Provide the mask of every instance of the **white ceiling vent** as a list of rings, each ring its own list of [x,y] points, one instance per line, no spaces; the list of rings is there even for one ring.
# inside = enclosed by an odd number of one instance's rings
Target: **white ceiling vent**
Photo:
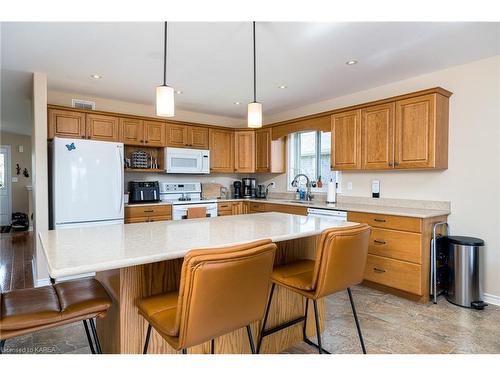
[[[72,99],[72,107],[75,108],[89,110],[95,110],[95,102],[78,99]]]

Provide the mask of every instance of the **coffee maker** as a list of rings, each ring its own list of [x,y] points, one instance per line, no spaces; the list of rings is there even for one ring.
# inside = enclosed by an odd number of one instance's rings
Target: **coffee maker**
[[[242,189],[242,182],[240,181],[234,181],[233,185],[234,189],[234,198],[238,199],[239,198],[243,198]]]
[[[255,178],[244,178],[242,179],[243,189],[243,198],[255,198],[256,196],[256,182]]]

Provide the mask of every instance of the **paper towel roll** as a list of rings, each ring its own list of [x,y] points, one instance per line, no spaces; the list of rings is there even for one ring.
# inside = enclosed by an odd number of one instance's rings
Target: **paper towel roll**
[[[336,182],[333,182],[332,180],[328,183],[327,202],[328,203],[335,203],[336,201]]]

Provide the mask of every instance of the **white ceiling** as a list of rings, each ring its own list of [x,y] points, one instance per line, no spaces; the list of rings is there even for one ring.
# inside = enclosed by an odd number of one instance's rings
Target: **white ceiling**
[[[421,74],[499,54],[499,23],[297,23],[257,22],[257,99],[264,105],[264,115],[278,113],[298,106],[344,95]],[[163,23],[97,23],[2,23],[2,121],[6,118],[26,115],[26,100],[29,96],[30,78],[29,72],[39,71],[48,73],[49,89],[70,92],[140,103],[154,104],[155,87],[162,83]],[[176,106],[180,109],[243,119],[246,115],[246,105],[252,98],[251,22],[169,23],[169,51],[167,83],[184,93],[177,96]],[[347,66],[345,62],[351,59],[359,60],[357,65]],[[103,75],[101,80],[90,79],[91,74]],[[287,85],[288,89],[278,89],[281,84]],[[236,101],[242,102],[239,106],[232,104]]]

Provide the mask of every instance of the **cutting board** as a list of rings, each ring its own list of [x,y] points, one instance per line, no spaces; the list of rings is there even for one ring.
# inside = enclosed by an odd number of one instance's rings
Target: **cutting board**
[[[202,199],[217,199],[221,197],[221,189],[222,185],[217,183],[202,183]]]

